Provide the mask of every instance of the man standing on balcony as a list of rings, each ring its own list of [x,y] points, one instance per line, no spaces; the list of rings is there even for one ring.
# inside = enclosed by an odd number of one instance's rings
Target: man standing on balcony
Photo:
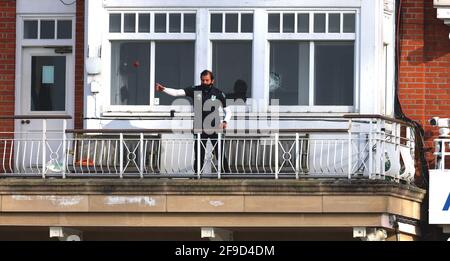
[[[209,138],[210,139],[217,159],[218,159],[218,132],[221,130],[226,128],[228,123],[231,118],[231,110],[226,107],[226,97],[224,93],[214,86],[214,76],[212,72],[208,70],[202,71],[200,76],[201,80],[201,85],[193,86],[182,89],[176,89],[168,88],[156,82],[155,90],[159,92],[164,92],[169,95],[177,97],[182,96],[186,96],[192,98],[194,103],[194,133],[201,133],[200,158],[200,170],[203,169],[206,145]],[[194,147],[194,170],[197,174],[197,157],[198,159],[197,150],[197,138]],[[227,159],[222,156],[222,167],[225,172],[229,172]],[[219,107],[223,107],[225,114],[224,120],[220,122]],[[224,150],[222,141],[222,155]]]

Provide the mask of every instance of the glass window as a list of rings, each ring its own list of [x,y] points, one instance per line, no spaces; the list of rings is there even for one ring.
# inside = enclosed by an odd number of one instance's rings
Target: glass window
[[[71,39],[72,37],[72,21],[70,20],[58,20],[57,23],[57,38],[60,39]]]
[[[286,33],[293,33],[294,31],[295,18],[295,14],[283,14],[283,32]]]
[[[238,14],[226,14],[225,21],[225,32],[232,32],[237,33],[238,31]]]
[[[150,14],[139,14],[138,18],[139,18],[138,32],[143,33],[149,33],[150,31]]]
[[[345,105],[349,106],[353,105],[354,87],[354,42],[321,42],[315,44],[315,105]]]
[[[270,76],[269,85],[270,99],[278,99],[278,105],[309,105],[309,42],[274,41],[270,43]]]
[[[211,14],[211,27],[210,32],[215,33],[221,33],[222,31],[222,14]]]
[[[298,34],[299,33],[308,33],[309,31],[309,14],[298,14],[297,27]]]
[[[330,12],[328,19],[328,32],[331,33],[340,33],[340,14],[334,14],[336,13],[331,14]]]
[[[346,33],[354,33],[355,31],[355,14],[344,14],[343,17],[343,32]]]
[[[124,32],[129,32],[133,33],[137,30],[135,30],[136,24],[136,15],[134,14],[124,14]]]
[[[177,33],[181,32],[181,14],[177,13],[179,14],[169,14],[169,32],[173,33]]]
[[[121,32],[121,14],[110,14],[109,17],[109,32],[112,33]]]
[[[321,13],[316,13],[318,14],[314,14],[314,33],[325,33],[325,14]]]
[[[251,90],[252,82],[251,84],[252,70],[252,41],[217,41],[213,43],[213,72],[215,75],[215,86],[227,94],[227,99],[236,98],[241,98],[243,99],[251,97]]]
[[[184,32],[187,33],[195,33],[196,31],[196,14],[184,14]]]
[[[149,105],[150,99],[150,43],[132,42],[112,42],[111,47],[111,105]]]
[[[31,86],[31,111],[65,111],[66,83],[66,56],[33,56],[32,59]]]
[[[268,32],[279,33],[280,31],[280,14],[269,14],[268,17]]]
[[[38,21],[36,20],[27,20],[29,21],[24,21],[24,39],[37,39],[38,35]]]
[[[165,33],[166,31],[166,14],[164,14],[158,13],[160,14],[155,14],[155,32],[160,33]]]
[[[195,74],[194,70],[195,58],[195,42],[162,42],[156,42],[155,47],[155,82],[171,88],[179,89],[180,88],[185,88],[194,85]],[[155,98],[159,98],[159,105],[171,105],[174,100],[181,97],[173,97],[163,93],[155,92]]]
[[[252,33],[253,31],[253,14],[241,14],[241,32],[244,33]]]
[[[55,21],[53,20],[41,20],[40,35],[40,39],[55,39]]]

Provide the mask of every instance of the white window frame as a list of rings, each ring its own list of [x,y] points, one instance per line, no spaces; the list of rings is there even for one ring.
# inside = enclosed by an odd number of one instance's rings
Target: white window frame
[[[32,46],[73,46],[75,41],[75,36],[76,32],[75,29],[76,23],[74,15],[38,15],[40,16],[34,15],[20,15],[20,25],[18,29],[18,34],[17,38],[20,39],[20,42],[23,47]],[[55,39],[40,39],[40,34],[41,20],[53,20],[55,23]],[[72,24],[72,37],[69,39],[57,39],[57,22],[60,20],[70,20]],[[24,39],[24,25],[25,21],[37,21],[38,25],[37,38],[35,39]]]
[[[312,8],[283,8],[249,7],[243,6],[239,8],[218,8],[204,7],[167,9],[169,8],[106,8],[108,19],[105,19],[102,32],[106,32],[106,37],[102,37],[104,71],[102,77],[106,87],[102,111],[110,116],[126,112],[136,113],[136,115],[149,113],[166,112],[173,110],[180,112],[192,112],[192,106],[174,106],[154,105],[154,88],[150,88],[150,105],[135,106],[131,105],[110,105],[110,93],[111,41],[120,40],[125,41],[140,40],[153,42],[151,49],[151,59],[154,60],[154,41],[163,40],[186,41],[195,41],[195,67],[194,84],[199,84],[199,73],[205,69],[212,69],[212,41],[232,40],[247,40],[252,41],[252,94],[250,98],[263,100],[264,108],[260,106],[260,101],[253,101],[251,106],[247,100],[246,110],[253,111],[264,111],[275,110],[269,104],[269,81],[270,41],[279,40],[304,40],[347,40],[354,41],[354,98],[353,106],[279,106],[278,111],[283,112],[290,112],[303,113],[308,112],[333,113],[358,112],[360,87],[359,81],[360,75],[360,7]],[[310,13],[310,32],[312,32],[313,24],[313,13],[355,13],[355,33],[297,33],[297,13]],[[167,33],[154,33],[154,13],[184,13],[182,12],[196,13],[196,33],[168,33],[169,22],[166,23]],[[225,23],[223,23],[223,33],[210,33],[210,18],[212,13],[222,13],[224,20],[227,13],[253,13],[253,33],[225,33]],[[136,32],[139,26],[138,19],[140,13],[151,13],[150,24],[150,33],[109,33],[109,13],[122,13],[121,23],[123,31],[123,13],[136,13]],[[269,33],[267,26],[268,13],[280,13],[281,20],[283,13],[295,13],[294,33]],[[151,73],[150,87],[154,85],[154,73]],[[341,14],[341,32],[343,24],[343,14]],[[154,70],[154,61],[151,61],[151,70]],[[280,32],[284,26],[280,21]],[[259,104],[258,110],[255,109],[254,104]],[[310,67],[310,75],[313,71],[314,67]],[[328,20],[325,25],[328,31]],[[310,52],[314,52],[314,48],[310,48]],[[240,23],[237,30],[241,30]],[[263,26],[261,21],[266,22]],[[166,19],[170,19],[168,14]],[[175,86],[180,88],[185,86]],[[310,95],[314,94],[310,90]]]
[[[313,9],[272,9],[267,11],[267,14],[280,14],[280,33],[269,33],[267,24],[266,27],[268,44],[267,58],[270,62],[270,42],[275,41],[297,42],[300,41],[309,42],[310,46],[309,51],[309,61],[310,65],[309,72],[309,105],[278,105],[278,107],[269,105],[270,110],[277,110],[281,112],[336,112],[340,113],[353,112],[358,108],[359,86],[359,37],[358,33],[359,23],[359,9],[355,8],[315,8]],[[314,105],[315,85],[314,56],[315,58],[315,41],[354,41],[354,81],[353,102],[353,106],[323,105]],[[328,14],[340,13],[340,29],[341,33],[328,33]],[[343,33],[343,14],[350,13],[355,14],[355,33]],[[300,13],[309,13],[309,33],[297,33],[297,21]],[[326,14],[325,19],[325,33],[314,33],[314,13]],[[283,14],[290,14],[294,13],[294,33],[283,33]],[[268,87],[266,87],[268,92]]]
[[[199,15],[196,9],[188,8],[190,9],[176,9],[172,10],[162,9],[135,9],[117,11],[113,10],[107,13],[108,18],[104,25],[106,36],[103,42],[104,47],[105,67],[104,83],[109,87],[105,89],[105,96],[103,100],[105,107],[104,112],[166,112],[172,110],[179,112],[188,112],[192,111],[192,106],[156,105],[155,104],[155,91],[153,87],[155,84],[155,47],[156,41],[169,41],[178,42],[193,41],[196,45],[197,33],[184,33],[184,14],[196,14],[196,18]],[[142,41],[150,44],[150,87],[150,98],[149,105],[111,105],[111,60],[112,42],[123,42]],[[109,32],[109,14],[121,14],[121,32]],[[124,14],[136,13],[135,32],[124,32]],[[169,32],[169,14],[181,14],[181,19],[180,24],[181,28],[181,32]],[[154,31],[155,25],[155,14],[166,13],[166,32],[160,33]],[[150,14],[150,32],[138,32],[139,24],[139,14]],[[188,86],[167,86],[174,88],[182,88]],[[198,25],[196,22],[196,31],[198,31]],[[196,57],[196,49],[193,56]]]

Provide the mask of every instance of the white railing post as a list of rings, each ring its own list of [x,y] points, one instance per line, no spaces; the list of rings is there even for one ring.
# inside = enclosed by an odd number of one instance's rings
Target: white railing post
[[[382,126],[382,127],[380,130],[380,142],[381,160],[381,172],[380,172],[383,178],[386,176],[385,170],[386,160],[386,138],[386,122],[384,119]]]
[[[348,134],[348,179],[351,179],[352,171],[352,130],[351,132],[352,124],[352,119],[349,119]]]
[[[66,177],[66,160],[67,154],[66,149],[67,143],[66,145],[67,137],[66,131],[67,127],[67,120],[65,119],[63,119],[63,141],[62,148],[63,146],[62,159],[62,178],[65,179]]]
[[[222,163],[221,165],[222,161],[221,163],[222,158],[222,154],[221,141],[222,140],[221,133],[218,133],[218,138],[217,142],[218,150],[218,155],[216,155],[218,162],[218,179],[222,178],[221,177],[221,171]]]
[[[441,150],[440,154],[441,152],[440,163],[440,168],[442,171],[445,170],[445,152],[446,154],[445,149],[445,139],[442,139],[441,142]]]
[[[300,156],[299,149],[299,133],[296,133],[295,144],[295,153],[296,157],[295,166],[296,179],[299,179],[299,163],[301,155]]]
[[[279,169],[278,167],[279,163],[278,157],[279,143],[279,133],[275,133],[275,179],[278,179]]]
[[[42,178],[44,178],[45,180],[46,170],[46,135],[47,123],[46,119],[43,119],[42,126],[42,145],[43,143],[42,150]]]
[[[195,155],[197,158],[196,165],[197,163],[197,175],[198,179],[200,179],[201,169],[200,170],[201,160],[201,134],[199,133],[197,133],[197,155]],[[205,150],[206,152],[206,147]]]
[[[139,168],[140,178],[143,178],[144,160],[144,134],[142,133],[140,133],[140,166]]]
[[[120,178],[123,178],[123,171],[124,173],[123,164],[123,152],[124,154],[123,149],[124,149],[123,146],[124,139],[123,138],[123,133],[120,133],[120,138],[119,151],[119,155],[120,159],[119,157],[120,170],[119,168],[120,172]]]

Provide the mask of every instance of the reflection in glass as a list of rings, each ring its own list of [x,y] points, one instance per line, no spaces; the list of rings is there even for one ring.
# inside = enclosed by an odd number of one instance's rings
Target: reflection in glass
[[[71,39],[72,37],[72,21],[70,20],[58,20],[57,23],[57,38],[60,39]]]
[[[140,14],[139,13],[138,32],[142,33],[146,33],[150,32],[150,14]]]
[[[55,39],[55,21],[53,20],[41,20],[40,35],[40,39]]]
[[[283,14],[283,32],[286,33],[293,33],[294,31],[295,18],[295,14]]]
[[[314,14],[314,32],[317,33],[324,33],[325,31],[325,14],[321,13],[318,13]]]
[[[169,14],[169,32],[173,33],[177,33],[181,32],[181,14],[177,13],[175,14]]]
[[[155,32],[160,33],[165,33],[166,31],[166,14],[161,14],[155,14]]]
[[[253,32],[253,14],[241,14],[241,32],[244,33],[249,33]]]
[[[24,21],[24,39],[37,39],[38,31],[38,21],[36,20],[26,20],[28,21]]]
[[[231,42],[223,41],[213,42],[213,73],[215,73],[215,81],[218,88],[228,95],[240,95],[240,97],[244,96],[247,98],[251,97],[252,56],[252,41],[235,41]],[[246,85],[247,89],[245,91],[244,89]]]
[[[309,31],[309,14],[298,14],[297,27],[297,31],[300,33],[308,33]]]
[[[280,14],[269,14],[268,17],[268,32],[280,33]]]
[[[222,32],[222,14],[211,14],[211,27],[210,32],[214,33],[215,32]]]
[[[225,21],[225,32],[238,32],[238,14],[226,14]]]
[[[309,42],[275,42],[270,42],[270,81],[269,83],[270,99],[278,99],[280,105],[308,105],[309,101]]]
[[[334,14],[330,13],[328,19],[328,32],[331,33],[339,33],[340,31],[340,14]]]
[[[343,32],[346,33],[354,33],[355,31],[355,14],[344,14],[343,17]]]
[[[187,33],[195,33],[196,31],[196,14],[184,14],[184,32]]]
[[[194,85],[194,79],[195,75],[194,68],[195,59],[194,55],[195,51],[195,46],[194,42],[180,42],[156,42],[155,49],[155,82],[171,88],[179,89],[180,88],[185,88]],[[159,105],[171,105],[175,99],[180,99],[180,97],[173,97],[163,93],[156,92],[154,97],[159,98]]]
[[[124,14],[124,32],[130,32],[134,33],[135,31],[136,18],[135,14]]]
[[[315,45],[315,105],[345,105],[349,106],[353,105],[354,75],[354,42],[322,42]]]
[[[150,99],[150,43],[130,42],[112,42],[111,47],[111,105],[149,105]]]
[[[109,32],[112,33],[121,32],[121,14],[110,14],[109,17]]]
[[[31,111],[65,111],[66,91],[66,56],[32,56],[31,67]]]

